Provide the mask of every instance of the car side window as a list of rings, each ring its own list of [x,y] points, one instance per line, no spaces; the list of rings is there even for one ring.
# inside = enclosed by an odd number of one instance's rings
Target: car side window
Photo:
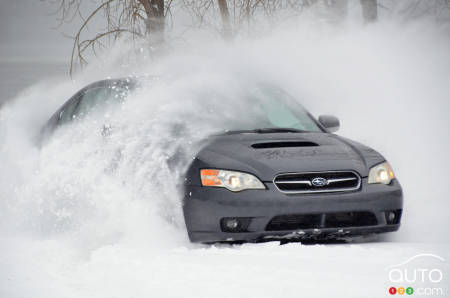
[[[92,88],[85,91],[82,96],[74,112],[73,113],[75,118],[84,116],[95,111],[104,109],[106,104],[112,104],[122,102],[128,94],[128,90],[122,87],[113,85],[114,86],[104,86]]]
[[[71,99],[61,110],[58,123],[59,125],[67,123],[74,119],[81,118],[97,110],[103,110],[106,103],[111,104],[121,102],[123,102],[131,90],[125,86],[114,84],[112,85],[98,86],[82,91]]]
[[[92,111],[98,108],[107,101],[108,97],[108,89],[104,87],[96,87],[87,90],[84,92],[73,114],[75,118],[83,117]]]
[[[79,95],[74,96],[62,109],[59,115],[59,119],[58,124],[64,124],[70,122],[73,118],[74,112],[79,102],[81,95],[82,94],[77,94]]]

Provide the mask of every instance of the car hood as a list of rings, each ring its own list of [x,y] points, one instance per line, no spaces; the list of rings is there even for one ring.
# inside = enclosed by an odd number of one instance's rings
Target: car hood
[[[188,184],[199,184],[198,175],[200,168],[215,168],[242,171],[254,174],[263,181],[272,181],[277,174],[292,172],[312,172],[319,171],[352,170],[364,177],[368,176],[369,169],[373,166],[386,160],[378,152],[364,145],[330,133],[241,133],[211,137],[197,155],[189,170],[192,175],[188,175]]]

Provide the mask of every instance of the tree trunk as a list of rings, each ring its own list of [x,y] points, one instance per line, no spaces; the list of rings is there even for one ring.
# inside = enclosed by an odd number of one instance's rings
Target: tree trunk
[[[360,0],[361,3],[363,16],[366,23],[368,23],[375,22],[377,19],[377,0]]]
[[[231,25],[230,20],[230,16],[226,0],[218,0],[218,4],[221,16],[223,27],[223,35],[225,39],[231,39],[232,35]]]
[[[165,24],[164,15],[164,0],[138,0],[143,6],[146,13],[146,21],[145,21],[147,33],[152,37],[155,37],[155,42],[159,42],[163,41],[164,37]]]
[[[348,10],[348,0],[334,0],[332,1],[328,1],[328,3],[327,4],[330,10],[330,21],[335,23],[339,23],[343,21],[344,21],[347,16]]]

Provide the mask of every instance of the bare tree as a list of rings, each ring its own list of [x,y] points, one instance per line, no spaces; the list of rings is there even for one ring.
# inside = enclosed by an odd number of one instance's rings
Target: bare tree
[[[70,73],[72,74],[76,65],[84,66],[87,62],[86,51],[90,49],[95,54],[99,49],[103,49],[109,47],[110,43],[125,35],[129,35],[132,39],[145,37],[151,40],[152,44],[157,44],[162,42],[164,38],[165,22],[165,16],[170,14],[170,7],[173,0],[101,0],[94,10],[90,12],[87,16],[84,16],[81,10],[81,5],[84,0],[59,0],[59,4],[57,12],[60,23],[70,22],[78,16],[83,22],[76,33],[72,38],[74,39],[70,68]],[[105,24],[105,28],[100,32],[96,32],[94,36],[90,36],[89,27],[93,23],[96,18],[101,18]]]
[[[361,3],[363,16],[366,23],[376,22],[378,15],[378,11],[377,0],[360,0]]]
[[[218,0],[218,4],[220,12],[223,25],[223,34],[226,39],[227,39],[231,38],[232,34],[232,32],[230,20],[230,16],[228,8],[227,1],[225,0]]]
[[[435,18],[437,22],[444,23],[450,22],[450,0],[414,0],[416,1],[411,1],[399,3],[396,8],[398,13],[403,16],[409,19],[413,19],[425,16],[430,16]]]
[[[213,27],[217,25],[215,15],[217,11],[221,17],[220,30],[223,36],[228,39],[232,35],[236,35],[242,28],[250,28],[254,24],[258,23],[258,17],[263,19],[270,23],[275,23],[280,20],[278,18],[280,12],[289,12],[289,16],[298,16],[305,8],[310,7],[322,0],[183,0],[183,6],[185,10],[191,13],[195,27]],[[345,0],[333,0],[336,1],[347,1]]]
[[[343,20],[347,14],[348,0],[184,0],[180,1],[166,0],[55,0],[59,5],[57,12],[61,23],[70,22],[76,18],[81,20],[81,25],[73,37],[74,41],[70,69],[71,74],[77,65],[84,66],[87,62],[88,50],[96,54],[99,50],[108,48],[113,42],[122,37],[127,37],[133,40],[144,39],[151,49],[156,48],[164,42],[167,30],[173,20],[172,8],[182,9],[184,15],[187,11],[192,17],[191,26],[216,29],[226,39],[231,39],[234,35],[239,34],[245,29],[253,30],[263,24],[276,24],[290,17],[298,17],[305,9],[315,6],[324,9],[326,18],[331,22]],[[378,8],[394,11],[396,9],[412,15],[424,11],[433,13],[443,19],[449,19],[450,0],[414,0],[399,8],[400,4],[393,4],[384,6],[376,0],[360,0],[363,15],[366,23],[377,21],[378,15]],[[104,30],[91,32],[88,28],[99,19],[105,24]],[[88,1],[98,4],[86,15],[80,5]],[[263,18],[264,23],[260,22]]]

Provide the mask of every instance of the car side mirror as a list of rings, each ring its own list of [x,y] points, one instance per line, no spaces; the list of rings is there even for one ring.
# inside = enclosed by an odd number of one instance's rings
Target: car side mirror
[[[340,126],[340,122],[338,118],[334,116],[330,115],[320,115],[318,119],[319,123],[329,131],[331,132],[335,132],[338,131]]]

